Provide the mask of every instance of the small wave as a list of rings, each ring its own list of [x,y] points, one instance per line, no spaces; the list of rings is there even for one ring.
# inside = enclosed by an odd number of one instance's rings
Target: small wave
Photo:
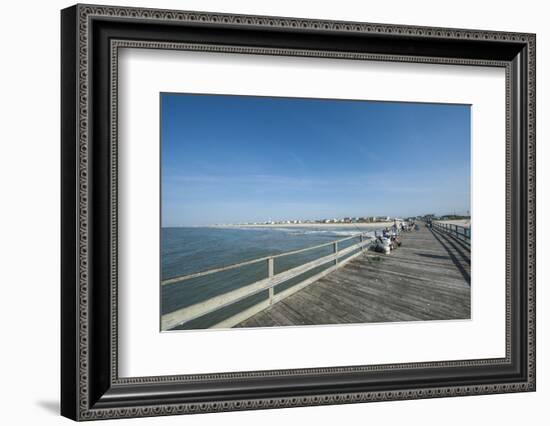
[[[350,230],[346,231],[334,231],[330,232],[334,235],[341,236],[348,236],[355,235],[361,233],[361,231],[357,230]]]
[[[311,234],[320,234],[331,233],[331,231],[325,230],[305,230],[297,232],[298,234],[302,234],[306,235]]]
[[[267,230],[271,230],[272,228],[263,227],[239,226],[231,226],[233,227],[228,227],[223,229],[229,229],[247,231],[261,231],[265,232]]]
[[[231,228],[232,229],[247,231],[268,232],[280,232],[295,236],[318,235],[327,235],[339,237],[340,236],[350,236],[362,233],[369,236],[374,236],[374,229],[370,229],[368,230],[359,228],[337,229],[333,228],[325,229],[314,228],[278,227],[265,227],[259,226],[255,227],[249,226],[236,226]],[[380,232],[380,228],[376,231]]]
[[[283,232],[288,233],[292,235],[302,235],[319,234],[329,233],[333,232],[329,230],[324,230],[305,228],[269,228],[270,230]]]

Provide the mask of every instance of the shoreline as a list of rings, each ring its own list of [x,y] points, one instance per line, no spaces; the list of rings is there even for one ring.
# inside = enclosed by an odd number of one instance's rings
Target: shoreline
[[[385,222],[363,223],[301,223],[297,224],[293,223],[289,224],[244,224],[240,225],[236,224],[220,225],[210,225],[205,227],[214,228],[320,228],[324,227],[329,228],[364,228],[366,229],[371,228],[390,227],[395,223],[392,221]]]

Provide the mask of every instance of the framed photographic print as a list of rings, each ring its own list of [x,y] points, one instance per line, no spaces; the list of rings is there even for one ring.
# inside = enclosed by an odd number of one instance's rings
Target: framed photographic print
[[[62,415],[77,420],[132,417],[528,391],[535,391],[535,39],[533,34],[84,5],[62,10]]]

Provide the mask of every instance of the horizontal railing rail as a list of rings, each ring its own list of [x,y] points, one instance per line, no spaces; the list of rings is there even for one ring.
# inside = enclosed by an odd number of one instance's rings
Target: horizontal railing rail
[[[268,298],[263,301],[211,327],[230,327],[238,323],[308,285],[343,265],[353,258],[361,253],[363,249],[373,241],[362,232],[348,237],[318,245],[255,259],[195,273],[163,280],[161,285],[185,285],[185,281],[266,261],[267,276],[253,283],[228,291],[192,305],[181,308],[169,313],[162,315],[161,324],[163,330],[171,329],[207,315],[241,301],[264,291],[268,290]],[[333,246],[333,252],[295,267],[275,274],[274,269],[274,261],[279,258],[314,250],[329,246]],[[277,285],[331,262],[335,264],[326,269],[277,294],[274,293],[274,289]],[[340,243],[356,238],[360,241],[343,249],[338,249]],[[341,257],[351,255],[342,261]],[[357,253],[351,254],[358,249]]]
[[[172,284],[188,280],[234,269],[268,260],[301,253],[333,245],[336,243],[340,243],[358,237],[365,234],[358,233],[348,237],[314,246],[304,248],[291,251],[249,260],[203,271],[199,272],[175,277],[164,280],[160,283],[163,285]]]
[[[444,222],[432,221],[432,227],[440,231],[451,235],[464,242],[470,244],[471,236],[471,231],[470,227],[466,227],[454,224]]]

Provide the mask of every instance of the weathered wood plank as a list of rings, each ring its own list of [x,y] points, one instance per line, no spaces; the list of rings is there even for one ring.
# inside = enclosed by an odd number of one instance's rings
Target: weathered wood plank
[[[271,303],[275,303],[285,297],[292,293],[291,289],[286,290],[281,294],[274,296],[271,289],[276,286],[302,274],[318,267],[337,260],[339,256],[345,256],[363,247],[368,243],[362,241],[339,251],[314,260],[272,276],[268,270],[268,278],[256,282],[213,297],[209,299],[177,310],[166,314],[162,315],[161,320],[162,329],[167,330],[205,315],[240,301],[266,290],[270,290],[270,299]],[[352,260],[352,258],[362,252],[359,252],[331,267],[330,271],[323,271],[314,278],[309,278],[300,284],[304,287],[316,281],[327,273],[343,265]],[[220,323],[224,327],[231,327],[236,317],[240,321],[247,319],[240,313]],[[259,312],[259,305],[253,309],[251,308],[246,311],[250,316],[254,313],[254,309]]]
[[[420,231],[402,234],[402,246],[387,256],[370,253],[358,256],[346,265],[322,278],[313,284],[291,295],[281,302],[237,325],[243,327],[298,325],[378,322],[455,319],[470,319],[470,252],[468,246],[448,236],[421,226]]]

